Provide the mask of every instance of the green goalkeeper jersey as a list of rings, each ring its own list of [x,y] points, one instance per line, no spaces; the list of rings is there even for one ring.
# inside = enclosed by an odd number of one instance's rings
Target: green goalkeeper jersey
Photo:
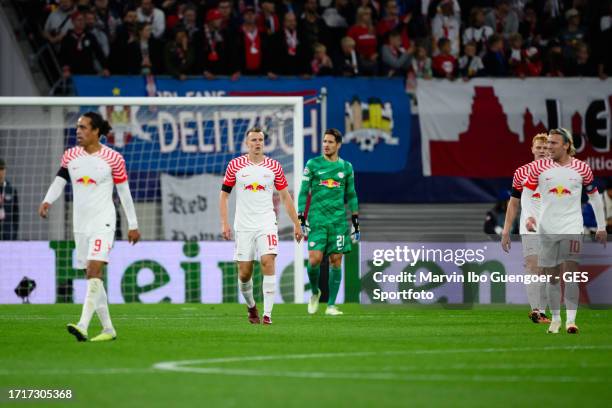
[[[306,205],[308,194],[312,194],[308,214],[308,220],[310,225],[346,224],[345,198],[351,213],[358,213],[358,202],[354,184],[354,174],[352,164],[340,158],[334,162],[326,160],[324,156],[319,156],[308,161],[304,170],[298,201],[298,212],[304,212]]]

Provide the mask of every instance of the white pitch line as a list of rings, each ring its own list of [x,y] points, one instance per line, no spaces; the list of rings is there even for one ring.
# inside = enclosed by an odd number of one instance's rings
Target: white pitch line
[[[278,360],[288,360],[318,358],[343,357],[438,354],[453,353],[485,353],[567,350],[612,349],[612,346],[560,346],[512,348],[460,349],[418,350],[375,352],[314,353],[279,355],[228,357],[207,359],[161,362],[154,365],[153,368],[164,371],[172,371],[203,374],[214,374],[234,376],[268,376],[298,378],[360,379],[367,380],[418,381],[458,381],[487,382],[519,382],[529,380],[536,380],[544,382],[591,383],[609,382],[609,378],[599,377],[545,376],[538,375],[532,376],[469,375],[421,374],[409,375],[384,372],[345,372],[299,371],[269,371],[257,369],[236,369],[221,367],[189,367],[193,365],[205,365],[244,362]],[[440,367],[441,372],[445,367]]]
[[[476,375],[419,374],[409,375],[390,372],[336,372],[314,371],[270,371],[255,369],[235,369],[224,367],[188,367],[193,364],[205,365],[277,360],[294,360],[316,358],[351,357],[440,354],[451,353],[487,353],[559,350],[612,350],[612,345],[593,346],[587,345],[579,346],[561,346],[510,348],[414,350],[378,352],[368,352],[306,353],[300,354],[253,356],[242,356],[163,362],[157,363],[149,368],[104,368],[12,370],[0,369],[0,376],[35,375],[48,376],[85,375],[140,374],[178,373],[213,374],[236,376],[267,376],[314,379],[321,378],[402,381],[437,381],[508,382],[522,382],[530,380],[543,382],[592,383],[608,382],[610,378],[596,377],[550,376]],[[577,368],[598,367],[606,368],[610,365],[581,365]],[[532,367],[518,365],[517,368],[546,368],[536,366]],[[396,367],[396,371],[404,371],[406,368]],[[478,366],[466,365],[465,368],[478,368]],[[445,371],[448,367],[439,367],[439,371]],[[413,370],[424,369],[419,366]],[[491,364],[491,369],[497,368]],[[509,366],[502,364],[498,367]]]

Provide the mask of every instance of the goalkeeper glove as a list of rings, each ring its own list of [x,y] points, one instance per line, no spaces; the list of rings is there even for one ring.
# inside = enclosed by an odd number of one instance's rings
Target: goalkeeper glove
[[[299,221],[300,219],[301,231],[302,229],[302,233],[306,238],[308,235],[309,229],[304,213],[299,213],[298,216]]]
[[[353,243],[359,242],[360,238],[360,232],[358,215],[352,215],[352,230],[351,235]]]

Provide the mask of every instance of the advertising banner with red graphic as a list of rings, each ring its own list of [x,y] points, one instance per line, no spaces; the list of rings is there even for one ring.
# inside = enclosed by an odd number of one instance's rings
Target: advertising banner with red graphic
[[[596,78],[534,78],[525,80],[511,79],[476,79],[468,82],[456,81],[420,81],[417,88],[422,144],[422,167],[424,176],[450,176],[480,178],[509,177],[517,167],[533,159],[530,149],[532,136],[553,128],[564,127],[572,132],[577,152],[576,157],[587,162],[591,167],[595,176],[612,176],[612,79],[604,81]]]

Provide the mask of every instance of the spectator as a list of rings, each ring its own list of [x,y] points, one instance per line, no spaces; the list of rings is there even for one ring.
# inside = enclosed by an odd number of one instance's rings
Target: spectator
[[[440,9],[445,0],[421,0],[421,6],[422,14],[426,17],[427,21],[433,20],[438,12],[440,12]],[[454,15],[461,17],[461,8],[458,0],[451,0],[453,8]]]
[[[561,44],[556,40],[551,42],[551,45],[547,53],[546,58],[544,62],[544,72],[546,76],[551,77],[562,77],[565,69],[564,59]]]
[[[478,7],[473,7],[470,13],[470,26],[465,29],[463,35],[463,43],[466,44],[473,41],[476,47],[476,52],[478,56],[482,57],[486,52],[487,47],[486,46],[488,38],[495,33],[493,29],[485,24],[485,15],[484,10]]]
[[[484,65],[479,55],[477,55],[477,45],[475,41],[471,41],[466,43],[464,47],[464,54],[459,60],[458,66],[459,70],[459,74],[466,80],[476,77],[481,76],[484,71]]]
[[[483,59],[483,63],[485,68],[484,72],[486,76],[495,77],[500,77],[507,76],[508,72],[507,63],[503,51],[503,38],[497,34],[493,34],[488,41],[488,49]]]
[[[173,33],[174,29],[183,17],[183,12],[186,6],[185,2],[180,2],[176,0],[165,0],[161,2],[160,9],[164,16],[165,21],[165,25],[164,32]],[[158,6],[160,1],[157,1]]]
[[[498,195],[498,199],[494,207],[486,213],[485,221],[483,228],[485,233],[497,237],[501,235],[505,221],[507,206],[508,201],[510,197],[510,191],[500,191]],[[519,222],[517,216],[512,226],[511,234],[517,234],[519,231]]]
[[[165,31],[165,14],[161,9],[154,7],[153,0],[142,0],[140,7],[136,10],[138,22],[146,22],[151,24],[153,36],[158,39],[162,37]]]
[[[354,21],[354,9],[349,1],[350,0],[334,0],[334,7],[327,8],[323,13],[322,18],[327,27],[328,45],[330,54],[337,55],[340,53],[340,46],[342,38],[346,35],[347,30],[349,26],[349,21]]]
[[[597,68],[590,56],[589,47],[584,43],[580,42],[575,45],[576,53],[576,57],[566,63],[564,74],[565,76],[574,77],[593,77],[597,75]]]
[[[329,47],[328,36],[328,29],[324,21],[319,15],[317,11],[317,0],[306,0],[304,6],[304,11],[299,23],[300,29],[304,36],[304,45],[308,50],[312,50],[315,43],[322,43]]]
[[[92,34],[85,31],[85,20],[83,14],[76,12],[72,17],[72,24],[74,28],[70,30],[63,39],[61,43],[59,60],[62,65],[64,73],[64,77],[68,77],[72,74],[91,75],[98,73],[95,67],[96,60],[102,69],[101,73],[105,76],[109,75],[107,60],[95,37]]]
[[[372,23],[372,13],[370,7],[360,7],[357,11],[357,15],[356,24],[349,29],[347,35],[355,40],[356,50],[361,60],[362,66],[360,70],[362,75],[376,75],[378,66],[377,40],[374,27]]]
[[[120,19],[109,7],[109,0],[94,0],[94,11],[96,19],[96,24],[97,28],[103,31],[107,35],[109,42],[113,42],[115,38],[117,28],[120,23]]]
[[[281,29],[279,19],[276,13],[275,8],[275,4],[273,0],[260,0],[261,7],[261,11],[257,17],[257,25],[260,32],[270,36],[280,31]]]
[[[6,178],[6,162],[0,157],[0,240],[17,240],[19,225],[19,208],[17,191]]]
[[[257,29],[255,9],[248,5],[244,10],[242,27],[240,32],[237,37],[235,51],[237,53],[236,60],[236,67],[239,73],[234,73],[233,79],[237,79],[240,74],[249,75],[259,75],[268,74],[268,76],[273,77],[273,75],[269,69],[273,61],[267,36],[265,36]]]
[[[527,47],[541,47],[544,45],[542,35],[542,31],[541,26],[538,22],[538,18],[535,7],[532,5],[528,5],[525,9],[523,21],[520,22],[519,27],[519,32],[522,36]]]
[[[284,15],[283,29],[277,32],[273,37],[273,53],[276,64],[275,72],[282,75],[304,75],[309,73],[308,64],[311,54],[304,47],[304,42],[303,37],[297,26],[297,20],[295,14],[289,12]]]
[[[210,9],[206,15],[206,22],[201,30],[194,46],[196,54],[196,58],[198,69],[207,79],[213,79],[218,75],[227,75],[232,74],[230,41],[228,32],[222,28],[224,20],[221,11],[217,9]]]
[[[504,39],[508,39],[510,35],[518,32],[519,24],[518,14],[512,9],[509,0],[498,0],[495,8],[488,13],[485,20],[487,25],[493,29],[498,34],[502,35]]]
[[[382,56],[383,70],[388,77],[397,76],[405,76],[412,64],[412,49],[405,49],[402,43],[402,35],[400,30],[392,30],[388,36],[388,43],[382,47]]]
[[[418,45],[415,50],[411,71],[415,76],[416,78],[425,79],[431,79],[433,74],[432,69],[432,60],[428,55],[425,47],[421,45]]]
[[[293,12],[297,16],[302,16],[302,2],[296,2],[293,0],[282,0],[279,5],[278,12],[280,17],[284,18],[284,15],[289,12]]]
[[[111,47],[110,60],[111,69],[114,74],[124,74],[133,73],[138,70],[138,63],[126,65],[125,61],[133,61],[130,57],[131,51],[129,49],[130,45],[138,40],[137,14],[135,10],[129,8],[125,10],[123,17],[122,24],[117,27],[115,40]]]
[[[509,46],[507,52],[506,59],[512,76],[519,77],[526,77],[526,62],[523,57],[523,42],[522,37],[519,33],[515,33],[510,35],[508,40]]]
[[[360,75],[361,71],[361,61],[359,55],[356,51],[356,43],[352,38],[347,36],[342,39],[341,44],[341,51],[334,66],[335,66],[337,75],[340,75],[346,77],[352,77]]]
[[[567,22],[567,26],[560,32],[559,39],[563,48],[563,56],[567,59],[573,59],[575,56],[575,47],[578,42],[584,42],[586,36],[586,32],[580,25],[580,15],[578,11],[572,8],[565,13],[565,15]]]
[[[451,50],[451,54],[456,57],[459,55],[460,49],[460,30],[461,24],[460,17],[460,13],[456,13],[454,9],[454,4],[452,0],[441,0],[438,12],[432,20],[432,47],[434,51],[434,55],[439,52],[437,47],[440,39],[445,38],[450,41]]]
[[[162,43],[152,35],[152,26],[147,23],[140,23],[137,30],[138,34],[135,40],[128,45],[128,52],[125,58],[125,63],[130,71],[129,74],[138,75],[159,74],[163,72],[162,53]]]
[[[385,5],[385,14],[384,18],[380,19],[376,26],[376,33],[379,41],[386,42],[386,37],[388,33],[395,29],[398,29],[402,37],[402,43],[404,48],[408,49],[410,46],[410,42],[408,34],[408,24],[411,18],[411,14],[407,14],[401,18],[399,15],[399,8],[396,0],[386,0]]]
[[[539,76],[542,70],[542,64],[540,60],[538,50],[534,47],[524,48],[522,36],[517,32],[509,37],[509,48],[507,54],[507,59],[511,75],[522,78],[528,77]]]
[[[437,45],[439,51],[438,55],[434,56],[432,60],[432,67],[434,75],[439,78],[444,78],[452,80],[456,77],[457,69],[457,59],[451,52],[451,41],[447,38],[440,38]]]
[[[348,0],[334,0],[334,6],[325,9],[322,15],[322,18],[327,26],[331,29],[341,29],[345,30],[348,28],[350,19],[348,18],[347,13],[350,9]]]
[[[189,42],[188,34],[184,27],[177,25],[174,30],[174,39],[166,44],[164,54],[164,60],[166,69],[169,74],[181,80],[185,80],[187,76],[191,71],[193,67],[195,58],[194,51]]]
[[[312,74],[316,76],[330,76],[334,74],[334,67],[331,58],[327,55],[327,51],[325,45],[318,43],[314,45],[314,54],[313,58],[311,62],[311,66]]]
[[[62,40],[68,32],[73,28],[71,16],[76,11],[72,0],[60,0],[58,9],[51,13],[46,20],[43,32],[43,37],[57,50]]]
[[[182,12],[182,17],[179,24],[183,26],[187,32],[188,36],[190,42],[193,42],[199,33],[199,29],[197,21],[197,11],[195,6],[191,5],[187,5]]]
[[[381,16],[381,2],[378,0],[356,0],[357,9],[362,7],[366,7],[366,8],[370,9],[373,23],[378,21]],[[357,22],[357,17],[356,20]]]
[[[221,29],[230,34],[237,33],[239,30],[240,25],[236,17],[233,13],[232,4],[230,0],[220,0],[218,4],[218,9],[222,17]]]
[[[110,50],[109,39],[106,33],[96,25],[96,16],[94,12],[88,10],[83,13],[84,14],[86,29],[87,32],[94,36],[100,47],[106,59],[109,57]]]

